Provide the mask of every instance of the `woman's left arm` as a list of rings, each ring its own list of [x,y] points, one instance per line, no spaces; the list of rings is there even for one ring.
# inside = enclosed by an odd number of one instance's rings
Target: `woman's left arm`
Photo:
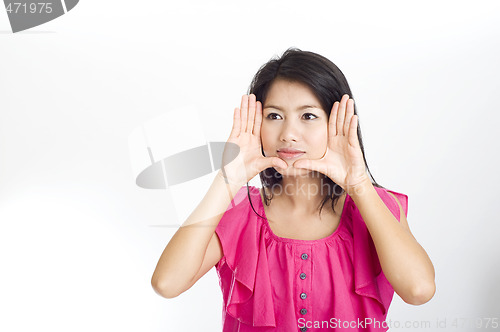
[[[425,250],[416,240],[409,228],[404,210],[396,197],[390,193],[396,200],[400,209],[400,218],[399,222],[385,204],[370,181],[368,179],[349,190],[350,195],[359,211],[373,240],[383,272],[397,294],[407,303],[415,305],[420,305],[429,301],[434,295],[436,289],[435,282],[435,273],[433,265]]]
[[[381,266],[385,276],[399,296],[407,303],[417,305],[425,303],[431,299],[435,293],[434,268],[424,249],[418,243],[409,230],[405,214],[396,198],[400,209],[400,223],[394,216],[379,196],[369,179],[357,132],[358,122],[358,116],[354,112],[354,100],[344,93],[340,102],[336,101],[333,105],[328,124],[328,142],[326,151],[323,157],[319,159],[299,159],[292,165],[296,168],[304,168],[319,172],[327,176],[349,194],[357,206],[374,242]]]

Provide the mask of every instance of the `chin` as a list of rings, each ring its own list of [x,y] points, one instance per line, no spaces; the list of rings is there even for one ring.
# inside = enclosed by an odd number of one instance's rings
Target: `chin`
[[[274,167],[274,169],[284,177],[289,176],[305,176],[312,172],[311,170],[299,168],[294,168],[293,166],[289,165],[290,166],[286,169],[285,169],[278,167]]]

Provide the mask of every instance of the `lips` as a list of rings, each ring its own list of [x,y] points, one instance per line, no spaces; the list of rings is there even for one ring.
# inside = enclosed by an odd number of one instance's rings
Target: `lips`
[[[300,150],[289,148],[278,149],[278,154],[281,158],[288,159],[293,159],[298,157],[305,153],[305,152]]]

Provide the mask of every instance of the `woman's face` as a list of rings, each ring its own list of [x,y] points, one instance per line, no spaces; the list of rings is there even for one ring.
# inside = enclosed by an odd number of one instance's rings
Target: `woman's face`
[[[272,83],[263,106],[263,118],[261,128],[261,139],[265,156],[276,156],[282,158],[288,165],[287,170],[275,166],[275,169],[284,176],[306,175],[312,171],[305,169],[297,169],[292,166],[295,161],[301,159],[319,159],[323,157],[326,151],[328,134],[328,116],[321,106],[320,102],[308,86],[302,83],[277,79]],[[287,158],[277,151],[284,148],[300,149],[305,153]]]

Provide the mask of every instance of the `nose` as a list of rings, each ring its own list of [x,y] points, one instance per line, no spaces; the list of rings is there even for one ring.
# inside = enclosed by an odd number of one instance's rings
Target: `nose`
[[[294,125],[293,121],[289,121],[285,120],[281,131],[280,138],[281,141],[286,142],[293,141],[297,141],[298,135],[298,130],[296,125]]]

